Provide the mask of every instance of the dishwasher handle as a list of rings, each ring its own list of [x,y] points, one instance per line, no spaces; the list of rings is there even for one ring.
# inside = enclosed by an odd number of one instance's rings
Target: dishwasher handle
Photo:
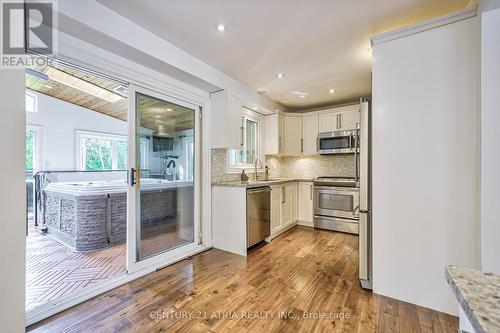
[[[249,189],[248,188],[247,193],[250,194],[265,192],[269,192],[272,190],[268,187],[263,187],[259,188],[253,189]]]

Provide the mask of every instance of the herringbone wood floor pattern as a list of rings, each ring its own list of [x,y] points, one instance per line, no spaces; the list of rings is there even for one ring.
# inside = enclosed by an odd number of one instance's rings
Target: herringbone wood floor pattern
[[[125,272],[125,244],[115,245],[99,251],[84,253],[75,252],[47,235],[37,232],[32,224],[30,224],[27,238],[26,261],[26,309],[30,310],[36,307],[58,299],[62,297],[111,278]],[[141,241],[141,253],[152,254],[162,250],[173,248],[190,242],[194,239],[183,239],[180,235],[193,235],[191,228],[181,234],[175,219],[170,219],[145,227]]]

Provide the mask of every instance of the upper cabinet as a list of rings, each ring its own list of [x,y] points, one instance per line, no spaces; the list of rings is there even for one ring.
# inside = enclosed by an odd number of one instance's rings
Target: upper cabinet
[[[227,90],[225,90],[211,94],[211,148],[232,148],[236,149],[241,147],[242,142],[241,119],[243,111],[243,104],[241,99]]]
[[[302,154],[303,150],[302,127],[302,116],[289,115],[284,117],[284,154],[287,155],[298,155]]]
[[[302,155],[313,155],[317,153],[317,148],[318,127],[319,115],[304,115],[302,118],[302,134],[303,144]]]
[[[337,130],[338,130],[338,113],[327,113],[325,114],[321,114],[317,117],[319,117],[319,132],[322,133],[327,132],[331,132]]]
[[[339,118],[340,122],[339,127],[340,130],[346,130],[355,129],[357,128],[360,121],[360,116],[359,109],[357,110],[353,110],[342,112],[339,113]]]
[[[356,129],[360,121],[359,105],[351,105],[324,110],[302,113],[283,113],[279,112],[265,117],[265,127],[264,148],[265,154],[302,155],[314,155],[318,153],[317,140],[319,133]]]
[[[325,113],[319,115],[319,133],[330,132],[340,130],[346,130],[355,129],[360,120],[359,110],[359,106],[355,105],[357,106],[344,108],[332,109],[331,112]],[[344,109],[342,111],[339,109]]]

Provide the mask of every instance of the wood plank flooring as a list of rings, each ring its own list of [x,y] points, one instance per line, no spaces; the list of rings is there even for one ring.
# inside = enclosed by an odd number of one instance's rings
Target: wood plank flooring
[[[304,227],[296,227],[269,243],[252,250],[247,258],[213,249],[131,282],[28,328],[30,332],[228,332],[458,332],[458,318],[449,315],[371,293],[361,288],[357,280],[358,268],[358,256],[357,237],[353,235],[312,229]],[[318,319],[310,316],[324,316]]]

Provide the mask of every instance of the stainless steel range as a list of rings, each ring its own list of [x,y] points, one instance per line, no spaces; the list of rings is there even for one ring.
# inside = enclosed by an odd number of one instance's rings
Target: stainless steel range
[[[327,229],[332,230],[356,234],[359,232],[359,192],[358,183],[356,178],[333,177],[320,177],[314,180],[314,196],[313,200],[314,208],[314,224],[315,228]]]

